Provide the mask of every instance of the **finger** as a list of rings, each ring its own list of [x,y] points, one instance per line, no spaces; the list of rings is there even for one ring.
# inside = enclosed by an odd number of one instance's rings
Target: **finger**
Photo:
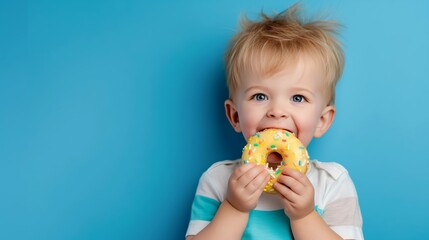
[[[291,189],[296,192],[301,194],[307,187],[311,187],[312,185],[308,178],[305,174],[293,169],[288,168],[284,168],[282,172],[283,175],[288,176],[294,179],[297,182],[292,182],[292,185],[290,185]]]
[[[273,186],[276,191],[283,196],[284,199],[292,203],[296,201],[297,197],[296,198],[296,193],[291,190],[290,188],[279,182],[275,182]]]
[[[278,182],[284,185],[290,189],[295,193],[299,195],[300,195],[304,192],[305,186],[300,182],[296,179],[290,176],[283,174],[281,174],[278,178]]]
[[[265,171],[265,169],[263,166],[259,165],[258,165],[251,168],[248,170],[238,178],[238,182],[245,185],[243,186],[245,187],[258,176],[261,172]]]
[[[255,186],[249,187],[248,191],[252,199],[258,199],[260,198],[262,193],[264,190],[265,184],[266,186],[268,182],[270,179],[270,175],[269,177],[268,172],[264,171],[256,178],[255,177],[255,181],[254,181],[250,184]],[[262,181],[258,180],[261,179]],[[259,186],[258,184],[259,182]]]
[[[256,164],[254,163],[247,163],[249,164],[244,164],[236,168],[231,176],[232,179],[237,179],[241,177],[244,174],[250,169],[256,166]]]
[[[286,167],[285,167],[282,172],[284,175],[289,176],[295,179],[300,182],[300,183],[304,185],[308,185],[309,183],[308,177],[303,173],[293,169]]]
[[[251,181],[249,183],[246,187],[246,189],[250,192],[256,192],[263,191],[263,189],[268,182],[270,178],[268,172],[263,168],[261,172]]]

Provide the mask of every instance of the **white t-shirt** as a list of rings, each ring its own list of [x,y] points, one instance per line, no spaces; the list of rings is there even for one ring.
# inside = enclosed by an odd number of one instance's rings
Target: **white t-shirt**
[[[363,239],[362,226],[362,219],[356,191],[353,183],[346,169],[337,163],[325,163],[315,160],[311,160],[309,166],[307,176],[314,187],[315,193],[315,209],[332,229],[344,239]],[[229,178],[235,168],[240,165],[240,160],[226,160],[215,163],[201,176],[192,207],[191,218],[186,235],[195,235],[209,224],[216,213],[219,206],[225,200]],[[263,193],[261,196],[255,209],[250,212],[248,223],[241,239],[293,239],[290,227],[290,222],[282,207],[279,195]]]

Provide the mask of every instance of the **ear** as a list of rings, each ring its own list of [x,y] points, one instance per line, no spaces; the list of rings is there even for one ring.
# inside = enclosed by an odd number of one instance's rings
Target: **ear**
[[[239,122],[239,118],[237,110],[235,106],[235,105],[231,99],[227,99],[224,103],[226,116],[228,119],[231,125],[234,129],[237,132],[241,132],[241,130]]]
[[[314,137],[318,138],[324,135],[330,127],[332,124],[335,117],[336,111],[335,106],[328,106],[324,108],[320,117],[319,122],[314,134]]]

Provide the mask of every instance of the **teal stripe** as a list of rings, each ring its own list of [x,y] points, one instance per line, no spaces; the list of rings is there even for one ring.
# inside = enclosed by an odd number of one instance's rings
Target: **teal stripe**
[[[218,209],[220,204],[217,200],[204,196],[200,195],[196,195],[193,202],[192,207],[191,216],[191,220],[200,220],[211,221],[216,213]]]
[[[314,207],[316,212],[321,216],[323,216],[324,212],[324,210],[319,208],[318,205],[314,205],[316,206]]]
[[[267,239],[294,239],[290,227],[290,221],[282,208],[278,210],[271,211],[251,210],[248,223],[242,237],[242,240]],[[196,220],[211,221],[215,215],[220,205],[220,204],[217,200],[201,195],[196,195],[192,205],[191,220]],[[321,215],[323,215],[323,210],[316,205],[315,210]]]
[[[243,235],[242,240],[267,239],[293,239],[292,231],[291,231],[289,218],[285,214],[283,209],[279,209],[281,210],[269,211],[254,210],[250,212],[248,224]],[[323,215],[324,210],[319,208],[316,204],[315,209],[319,215]]]
[[[283,209],[279,210],[271,211],[266,211],[254,210],[250,212],[248,224],[243,235],[242,240],[267,239],[293,239],[292,233],[290,227],[290,223],[289,219],[285,214]]]

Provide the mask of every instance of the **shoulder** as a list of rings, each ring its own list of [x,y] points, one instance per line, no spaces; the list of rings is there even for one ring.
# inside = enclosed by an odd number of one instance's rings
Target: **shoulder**
[[[220,202],[224,199],[226,192],[228,183],[230,176],[236,167],[240,165],[240,159],[236,160],[226,160],[217,162],[213,164],[204,172],[200,178],[199,183],[197,190],[197,195],[201,195],[209,197],[216,200]]]
[[[207,169],[203,175],[211,175],[211,176],[215,175],[215,176],[219,175],[228,176],[233,172],[236,167],[240,165],[241,162],[240,159],[236,159],[238,160],[225,160],[217,162],[213,164]]]
[[[338,180],[341,176],[348,175],[348,173],[347,169],[340,164],[335,162],[321,162],[317,160],[313,160],[311,161],[310,162],[310,167],[308,175],[325,175],[325,176],[330,178],[333,180]]]
[[[319,193],[324,195],[330,192],[342,192],[353,195],[354,189],[354,185],[349,175],[347,170],[341,165],[337,163],[333,162],[321,162],[313,159],[310,163],[310,167],[307,176]]]
[[[240,165],[241,161],[240,159],[235,159],[237,160],[225,160],[217,162],[211,165],[207,170],[207,172],[214,171],[221,169],[230,168],[234,168],[238,165]]]
[[[316,191],[315,198],[321,205],[326,205],[328,202],[333,201],[339,198],[344,198],[351,197],[356,198],[357,195],[354,184],[346,168],[339,164],[334,162],[321,162],[313,159],[310,163],[310,167],[309,171],[307,175],[309,179],[312,183]]]

